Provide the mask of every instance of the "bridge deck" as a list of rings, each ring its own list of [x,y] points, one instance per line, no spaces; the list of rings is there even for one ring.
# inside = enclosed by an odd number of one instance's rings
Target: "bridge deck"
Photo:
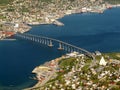
[[[23,34],[19,33],[18,33],[14,36],[18,36],[21,37],[19,36],[23,37],[23,36],[27,38],[31,38],[30,37],[32,38],[33,37],[37,39],[51,40],[53,42],[61,43],[61,45],[63,45],[71,47],[77,50],[78,51],[80,51],[89,56],[93,58],[94,58],[93,54],[90,52],[86,50],[71,44],[64,42],[63,41],[52,38],[47,37],[43,36],[39,36],[26,33]]]

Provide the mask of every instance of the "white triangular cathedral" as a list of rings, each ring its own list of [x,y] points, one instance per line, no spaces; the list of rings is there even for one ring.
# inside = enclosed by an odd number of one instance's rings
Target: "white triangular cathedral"
[[[107,62],[105,60],[103,56],[102,57],[100,61],[99,64],[100,65],[106,66]]]

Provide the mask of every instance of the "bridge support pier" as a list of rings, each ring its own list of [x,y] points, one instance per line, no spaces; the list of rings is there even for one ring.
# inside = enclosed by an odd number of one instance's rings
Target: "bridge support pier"
[[[42,44],[46,45],[46,39],[42,39],[44,40],[44,43]]]
[[[42,41],[41,37],[40,39],[39,37],[39,43],[43,42]]]
[[[39,37],[37,41],[39,44]]]
[[[34,37],[32,37],[32,41],[34,41]]]
[[[44,39],[41,38],[41,44],[44,44]]]
[[[68,51],[68,48],[65,44],[64,46],[64,50],[67,51]]]
[[[58,50],[64,50],[62,46],[62,43],[59,43],[59,47]]]
[[[53,46],[52,41],[53,40],[51,40],[47,43],[49,47],[52,47]]]
[[[35,42],[37,42],[36,36],[35,38]]]
[[[71,48],[70,52],[74,52],[73,48],[71,46]]]
[[[30,40],[32,40],[32,37],[30,37]]]
[[[69,52],[71,51],[71,50],[69,46],[67,48],[68,53]]]

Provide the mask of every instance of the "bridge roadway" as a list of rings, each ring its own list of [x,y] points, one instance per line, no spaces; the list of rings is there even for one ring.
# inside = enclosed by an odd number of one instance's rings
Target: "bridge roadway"
[[[88,56],[94,59],[94,55],[90,52],[86,50],[76,46],[70,44],[59,40],[47,37],[43,36],[39,36],[26,33],[22,34],[20,33],[16,33],[15,36],[16,37],[23,39],[29,40],[40,43],[46,45],[50,46],[51,48],[53,45],[53,41],[55,44],[55,42],[59,44],[59,48],[57,49],[62,50],[64,50],[70,52],[71,52],[75,51],[86,55],[87,56]]]

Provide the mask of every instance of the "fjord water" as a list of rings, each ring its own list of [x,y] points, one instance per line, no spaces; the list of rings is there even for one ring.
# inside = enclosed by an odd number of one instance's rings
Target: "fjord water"
[[[46,36],[58,39],[69,43],[75,45],[93,52],[94,51],[98,50],[102,52],[120,52],[120,8],[114,8],[110,10],[106,10],[103,14],[92,13],[74,14],[65,17],[59,20],[65,24],[65,26],[60,27],[53,25],[40,25],[32,26],[32,29],[27,33]],[[18,90],[22,88],[28,87],[34,84],[34,80],[29,79],[30,76],[32,76],[31,71],[37,66],[44,63],[45,62],[60,56],[64,54],[64,52],[57,51],[55,48],[49,48],[49,47],[28,41],[20,40],[17,40],[13,41],[0,41],[0,90]]]

